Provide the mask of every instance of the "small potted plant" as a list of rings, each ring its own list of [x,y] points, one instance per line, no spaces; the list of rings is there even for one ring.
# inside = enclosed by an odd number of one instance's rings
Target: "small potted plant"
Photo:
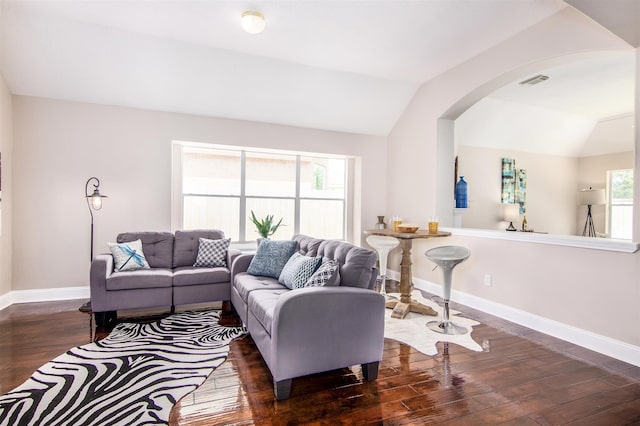
[[[256,227],[256,229],[261,238],[268,238],[276,232],[278,228],[282,225],[283,217],[276,223],[275,223],[273,215],[268,215],[262,219],[258,219],[254,213],[252,209],[250,218]]]

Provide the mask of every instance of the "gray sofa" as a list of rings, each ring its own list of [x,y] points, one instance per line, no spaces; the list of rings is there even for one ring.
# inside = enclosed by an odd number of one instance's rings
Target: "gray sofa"
[[[276,400],[289,398],[293,378],[361,364],[364,380],[376,380],[379,362],[382,358],[384,339],[384,297],[373,290],[377,275],[375,264],[377,257],[375,252],[336,240],[322,240],[296,234],[297,249],[302,255],[336,260],[339,265],[340,285],[289,289],[281,284],[274,278],[252,275],[247,272],[253,256],[245,253],[236,258],[231,268],[231,302],[255,342],[273,377]]]
[[[91,306],[98,326],[108,326],[116,320],[118,310],[163,307],[170,307],[172,311],[178,305],[230,300],[230,266],[241,251],[228,249],[225,267],[194,267],[199,247],[199,237],[214,240],[224,238],[224,233],[219,230],[192,230],[188,231],[176,231],[175,235],[169,232],[133,232],[118,234],[117,243],[130,242],[138,239],[142,240],[142,250],[151,269],[114,272],[114,260],[112,254],[101,254],[96,256],[91,264],[90,281]]]

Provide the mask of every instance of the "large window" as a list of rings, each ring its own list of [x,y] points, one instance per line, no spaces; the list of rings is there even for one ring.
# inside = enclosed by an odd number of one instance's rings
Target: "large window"
[[[633,187],[634,183],[633,176],[633,169],[625,169],[623,170],[613,170],[608,172],[608,187],[609,200],[608,204],[609,208],[608,214],[609,218],[608,222],[609,234],[611,238],[632,240],[633,210]]]
[[[272,238],[277,239],[288,239],[297,232],[320,238],[345,239],[347,211],[348,158],[343,157],[314,155],[266,150],[255,150],[232,147],[212,147],[190,144],[174,143],[174,203],[175,227],[184,229],[213,228],[221,229],[235,242],[253,242],[259,237],[249,217],[252,210],[259,219],[272,214],[276,219],[283,218],[283,224]]]

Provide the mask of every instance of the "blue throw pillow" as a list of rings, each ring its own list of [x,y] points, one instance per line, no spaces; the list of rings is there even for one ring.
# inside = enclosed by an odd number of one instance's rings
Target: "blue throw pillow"
[[[292,240],[275,241],[269,240],[263,240],[258,247],[257,251],[251,262],[247,271],[250,275],[272,277],[278,279],[286,263],[296,250],[297,246],[297,242]]]
[[[320,257],[313,257],[305,256],[299,253],[294,253],[286,263],[279,277],[279,282],[287,287],[291,289],[301,288],[304,287],[308,279],[312,276],[319,266],[322,260]]]

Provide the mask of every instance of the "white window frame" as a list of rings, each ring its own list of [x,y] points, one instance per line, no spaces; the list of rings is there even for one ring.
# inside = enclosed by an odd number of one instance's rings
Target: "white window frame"
[[[343,204],[343,239],[351,242],[354,232],[354,214],[355,204],[353,199],[354,189],[356,159],[350,156],[322,153],[245,147],[229,145],[209,144],[180,141],[172,141],[171,227],[173,232],[183,229],[184,196],[198,194],[183,194],[183,152],[185,147],[193,147],[201,149],[227,150],[241,153],[241,194],[237,196],[240,200],[239,236],[240,240],[232,242],[232,246],[238,248],[250,248],[255,247],[255,241],[247,239],[245,232],[247,219],[246,198],[290,199],[294,200],[294,215],[295,219],[293,234],[298,234],[300,230],[300,200],[327,200],[331,201],[342,200]],[[296,189],[294,197],[278,196],[246,196],[245,192],[246,164],[246,152],[253,153],[280,154],[295,156],[296,164]],[[343,198],[326,198],[300,197],[300,166],[302,157],[336,158],[345,160],[345,192]]]

